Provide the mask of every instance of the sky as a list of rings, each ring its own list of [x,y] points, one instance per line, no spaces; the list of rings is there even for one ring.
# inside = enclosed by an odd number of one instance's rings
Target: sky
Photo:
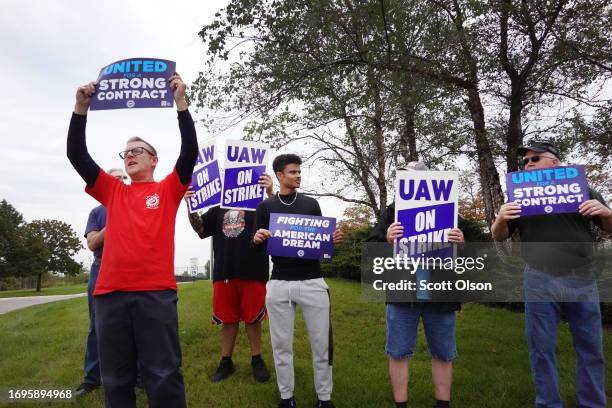
[[[177,70],[188,84],[195,79],[203,64],[204,46],[197,34],[227,2],[218,0],[169,2],[153,1],[122,1],[88,2],[72,0],[56,0],[29,2],[3,0],[0,9],[0,59],[2,66],[0,86],[5,95],[0,100],[0,137],[2,141],[0,152],[0,200],[5,199],[30,221],[37,219],[57,219],[70,224],[86,246],[83,235],[89,211],[99,204],[84,192],[84,183],[71,166],[66,156],[66,136],[77,87],[97,78],[100,68],[114,61],[135,57],[153,57],[177,61]],[[88,116],[87,141],[90,154],[102,168],[123,167],[123,162],[116,154],[124,148],[126,138],[139,135],[155,146],[160,160],[154,177],[159,181],[172,170],[180,148],[180,137],[174,109],[91,111]],[[188,223],[185,205],[181,206],[177,215],[175,245],[175,267],[187,267],[191,257],[198,257],[200,266],[209,258],[209,239],[200,240]],[[331,199],[320,199],[323,215],[340,218],[345,207],[344,203]],[[200,125],[196,124],[199,139],[215,136],[221,139],[242,137],[242,129],[237,127],[220,135],[208,135]],[[75,259],[89,265],[94,257],[84,248]],[[315,176],[305,169],[302,182],[306,187]],[[195,120],[199,117],[191,108]]]

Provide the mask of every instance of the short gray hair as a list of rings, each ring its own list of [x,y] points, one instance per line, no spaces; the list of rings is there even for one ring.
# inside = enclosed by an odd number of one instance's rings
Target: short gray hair
[[[135,142],[142,142],[148,146],[153,153],[154,156],[157,156],[157,153],[155,148],[148,142],[141,138],[137,136],[132,136],[134,137],[129,138],[126,143]]]

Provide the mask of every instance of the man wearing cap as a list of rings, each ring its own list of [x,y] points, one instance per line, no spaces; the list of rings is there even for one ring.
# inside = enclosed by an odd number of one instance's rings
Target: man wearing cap
[[[536,390],[536,407],[562,407],[559,389],[559,378],[555,361],[556,337],[562,311],[567,318],[577,356],[576,379],[576,398],[578,407],[606,407],[604,375],[605,368],[602,341],[601,315],[593,262],[593,245],[592,224],[612,233],[612,213],[599,193],[589,188],[589,199],[579,205],[579,213],[562,213],[521,217],[521,206],[513,202],[502,205],[491,229],[495,241],[503,241],[518,230],[522,244],[521,253],[526,263],[524,279],[525,302],[525,328],[529,351],[530,363]],[[517,154],[523,157],[524,170],[534,170],[559,166],[561,162],[559,149],[549,142],[535,142],[519,148]]]
[[[387,303],[386,318],[387,328],[385,349],[389,359],[389,373],[396,408],[406,408],[408,404],[409,363],[414,351],[417,339],[419,321],[422,317],[429,350],[432,357],[432,380],[436,402],[435,408],[450,408],[452,373],[452,361],[456,358],[455,323],[456,311],[460,309],[460,303],[452,302],[420,302]],[[391,244],[403,235],[403,226],[395,220],[395,202],[387,207],[385,215],[375,227],[366,240],[370,242],[387,242]],[[448,241],[454,243],[463,243],[464,239],[462,229],[463,220],[460,216],[458,224],[461,228],[453,228],[448,235]],[[428,171],[427,166],[421,162],[412,162],[397,170]]]

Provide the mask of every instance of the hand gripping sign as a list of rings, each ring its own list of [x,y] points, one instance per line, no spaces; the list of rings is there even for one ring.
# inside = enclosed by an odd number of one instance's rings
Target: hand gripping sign
[[[332,259],[334,247],[333,242],[333,236],[336,226],[336,218],[294,214],[271,213],[270,218],[269,227],[272,237],[268,239],[267,248],[269,255],[274,256],[308,259]]]
[[[216,151],[215,140],[211,138],[199,141],[198,155],[192,177],[191,186],[195,195],[189,199],[189,210],[191,214],[219,204],[221,199],[221,189],[222,189],[220,172],[217,158],[216,157]]]
[[[401,256],[413,257],[423,254],[433,257],[454,257],[454,248],[448,241],[448,232],[457,226],[458,208],[458,173],[450,171],[397,171],[395,190],[395,218],[404,228],[403,236],[395,242],[394,253]]]
[[[264,198],[265,192],[263,187],[259,185],[259,177],[265,173],[270,151],[269,145],[262,143],[237,140],[228,140],[226,144],[224,164],[224,172],[221,208],[249,210],[255,210],[257,206]]]
[[[515,202],[521,205],[521,216],[526,216],[556,213],[567,213],[578,212],[578,208],[581,203],[589,199],[589,193],[584,166],[563,166],[514,172],[508,173],[506,177],[507,194],[509,202]]]
[[[170,87],[169,78],[175,73],[176,63],[172,61],[153,58],[132,58],[114,62],[101,69],[97,81],[96,90],[91,100],[90,110],[122,109],[127,108],[146,108],[173,107],[173,92]]]

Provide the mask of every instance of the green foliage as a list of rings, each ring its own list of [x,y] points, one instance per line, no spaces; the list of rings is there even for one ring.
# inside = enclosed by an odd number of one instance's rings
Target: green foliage
[[[343,243],[334,247],[334,256],[330,262],[323,262],[321,264],[324,276],[331,277],[337,277],[359,281],[361,280],[361,261],[362,247],[366,239],[372,228],[369,225],[356,228],[345,230]]]
[[[19,271],[19,267],[18,263],[23,251],[22,228],[25,223],[22,215],[10,204],[5,200],[0,201],[0,277],[16,275]]]
[[[26,226],[31,241],[42,245],[46,256],[42,256],[35,260],[31,260],[30,265],[35,274],[50,272],[60,272],[70,275],[74,275],[82,272],[82,265],[73,260],[73,257],[82,247],[79,239],[75,232],[70,225],[62,221],[54,220],[35,220]]]

